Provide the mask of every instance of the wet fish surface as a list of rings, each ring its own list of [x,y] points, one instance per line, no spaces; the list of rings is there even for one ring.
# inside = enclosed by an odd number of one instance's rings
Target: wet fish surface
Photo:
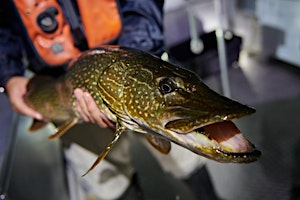
[[[95,167],[107,154],[122,134],[128,130],[146,134],[147,140],[162,153],[169,153],[171,146],[171,141],[195,153],[210,159],[220,162],[247,163],[255,161],[260,157],[261,153],[251,142],[247,140],[231,120],[255,113],[254,109],[218,94],[205,85],[195,73],[174,65],[142,51],[135,49],[116,46],[105,46],[94,49],[88,50],[70,63],[70,69],[62,78],[52,79],[48,77],[35,77],[31,79],[27,87],[28,91],[25,97],[26,103],[45,117],[43,122],[35,120],[30,130],[35,131],[50,122],[59,122],[63,124],[57,127],[57,132],[49,138],[56,138],[62,135],[81,120],[76,111],[76,99],[73,92],[75,88],[81,88],[89,92],[94,99],[100,109],[108,118],[116,123],[116,128],[113,138],[95,162],[89,171]]]

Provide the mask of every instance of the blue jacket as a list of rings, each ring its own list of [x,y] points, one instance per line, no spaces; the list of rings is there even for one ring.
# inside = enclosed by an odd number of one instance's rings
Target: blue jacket
[[[121,46],[126,46],[140,49],[159,56],[163,51],[163,27],[162,22],[163,4],[163,0],[119,0],[123,24],[122,31],[118,39],[117,44]],[[40,66],[34,66],[31,61],[31,57],[27,57],[28,65],[24,64],[23,59],[26,54],[24,46],[28,44],[23,37],[22,29],[19,23],[18,18],[11,4],[11,0],[1,0],[0,3],[0,86],[4,87],[9,79],[14,76],[22,76],[24,73],[27,66],[30,66],[31,71],[38,73],[40,72]],[[56,74],[60,74],[64,72],[65,68],[60,68],[46,70],[45,68],[44,72]]]

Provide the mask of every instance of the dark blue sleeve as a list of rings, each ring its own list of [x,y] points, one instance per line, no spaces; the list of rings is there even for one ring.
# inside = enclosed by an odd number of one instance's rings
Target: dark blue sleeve
[[[140,49],[159,56],[163,53],[164,49],[163,23],[163,0],[121,0],[120,3],[123,20],[123,26],[121,34],[119,38],[118,43],[120,46],[124,46],[136,48]]]
[[[13,13],[9,6],[7,7],[1,3],[0,14],[0,86],[5,87],[6,83],[12,76],[23,75],[25,70],[24,65],[22,61],[22,42],[18,28],[18,24],[14,21],[15,17],[11,15]]]

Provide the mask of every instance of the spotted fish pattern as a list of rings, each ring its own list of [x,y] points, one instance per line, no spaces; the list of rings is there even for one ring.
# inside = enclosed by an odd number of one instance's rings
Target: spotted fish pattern
[[[145,134],[149,142],[157,149],[163,153],[169,153],[172,141],[198,154],[220,162],[226,162],[247,163],[255,161],[260,157],[261,153],[255,146],[246,139],[231,120],[237,118],[254,113],[254,109],[218,94],[206,86],[197,75],[183,68],[179,67],[139,50],[116,46],[104,46],[94,49],[88,50],[71,62],[68,72],[62,77],[58,79],[50,80],[43,84],[37,84],[38,77],[31,80],[28,86],[28,92],[25,98],[28,105],[41,113],[45,119],[44,123],[59,121],[64,122],[57,129],[57,133],[49,138],[56,138],[62,135],[71,127],[80,121],[80,117],[76,112],[76,99],[73,93],[74,88],[81,88],[89,92],[94,99],[100,109],[108,118],[116,123],[115,135],[89,171],[95,167],[107,154],[126,130],[131,130]]]

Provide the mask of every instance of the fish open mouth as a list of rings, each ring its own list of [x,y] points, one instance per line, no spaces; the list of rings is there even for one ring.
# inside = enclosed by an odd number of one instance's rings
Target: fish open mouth
[[[177,137],[179,143],[183,142],[187,148],[196,153],[217,161],[222,162],[248,163],[255,161],[260,157],[261,153],[260,151],[256,149],[254,145],[247,139],[244,136],[241,132],[232,121],[228,121],[224,121],[218,122],[203,126],[192,131],[187,133],[177,133],[176,139]]]

